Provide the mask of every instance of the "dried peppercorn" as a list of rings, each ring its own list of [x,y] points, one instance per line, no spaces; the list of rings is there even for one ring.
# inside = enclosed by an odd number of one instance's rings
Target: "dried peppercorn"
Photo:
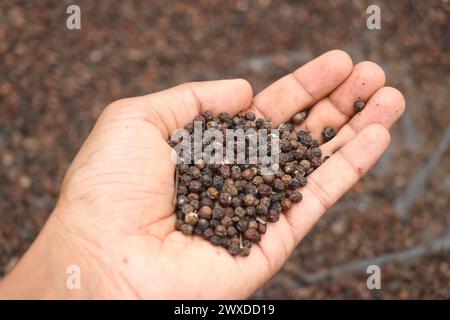
[[[188,187],[190,191],[196,192],[201,191],[202,187],[202,183],[200,181],[196,180],[192,180],[191,182],[190,180]]]
[[[253,179],[255,175],[255,171],[251,169],[247,169],[243,171],[241,177],[242,175],[242,178],[248,181],[252,180]]]
[[[227,235],[227,231],[226,227],[222,225],[218,225],[215,229],[215,234],[221,237],[225,237]]]
[[[364,109],[366,105],[365,102],[360,99],[358,99],[355,103],[354,105],[356,112],[360,112]]]
[[[214,206],[214,201],[208,197],[206,197],[206,196],[202,198],[200,202],[200,207],[207,206],[211,208],[215,207]]]
[[[241,219],[236,225],[236,229],[241,232],[243,232],[248,229],[248,224],[245,220]]]
[[[314,169],[318,168],[321,164],[321,159],[319,157],[315,157],[311,159],[311,164]]]
[[[288,198],[284,198],[281,203],[282,208],[283,210],[287,210],[291,209],[292,205],[292,203]]]
[[[301,124],[305,120],[307,116],[307,112],[305,110],[294,115],[291,120],[293,124],[297,125]]]
[[[239,244],[230,244],[228,248],[228,252],[232,255],[234,256],[239,254],[240,252]]]
[[[212,211],[212,215],[213,219],[222,219],[225,215],[225,209],[219,206],[216,206]]]
[[[192,212],[185,214],[185,220],[184,218],[185,223],[190,225],[194,225],[196,224],[198,220],[198,216],[197,213],[193,212]]]
[[[289,200],[293,203],[299,203],[303,198],[302,194],[298,191],[294,190],[296,191],[293,191],[291,195],[289,196]]]
[[[248,228],[251,229],[256,229],[258,225],[258,222],[255,220],[250,220],[248,223]]]
[[[231,194],[230,194],[226,192],[221,192],[219,196],[219,202],[222,206],[226,207],[230,206],[232,202],[232,198]]]
[[[193,226],[188,224],[184,224],[180,226],[180,229],[183,234],[187,235],[191,235],[193,232]]]
[[[202,231],[203,231],[207,228],[209,227],[209,223],[208,220],[207,220],[203,218],[199,218],[196,227],[200,228],[198,229]]]
[[[261,236],[255,228],[248,228],[243,234],[245,238],[253,242],[258,242],[261,240]]]
[[[213,245],[218,246],[222,244],[222,238],[220,236],[214,235],[210,238],[210,240]]]
[[[227,215],[225,215],[221,220],[221,224],[226,227],[232,226],[233,222],[231,217]]]
[[[257,229],[258,233],[263,234],[266,232],[267,225],[265,223],[263,224],[264,223],[259,223]]]
[[[237,229],[233,226],[229,226],[227,229],[227,235],[231,237],[236,235],[238,233]]]
[[[247,112],[245,115],[247,120],[254,121],[256,118],[255,114],[252,112]]]
[[[219,193],[219,191],[214,187],[209,187],[207,190],[207,196],[212,199],[216,199],[218,197]]]
[[[214,236],[214,230],[212,228],[208,228],[203,231],[203,238],[207,240],[211,239],[212,236]]]
[[[283,191],[285,188],[285,183],[280,179],[278,178],[274,180],[273,184],[273,188],[278,191]]]
[[[177,219],[175,227],[176,230],[180,230],[182,225],[184,224],[184,221],[179,219]]]
[[[202,206],[199,210],[198,214],[200,218],[201,218],[209,220],[212,216],[213,209],[211,207],[207,206]]]
[[[265,183],[269,185],[272,184],[275,179],[275,176],[272,174],[264,174],[266,175],[262,175],[262,178],[264,182]]]
[[[329,141],[336,136],[336,132],[335,129],[327,127],[327,128],[324,129],[322,133],[324,139],[327,143]]]
[[[272,222],[278,221],[280,217],[280,211],[276,209],[270,209],[268,214],[267,219]]]

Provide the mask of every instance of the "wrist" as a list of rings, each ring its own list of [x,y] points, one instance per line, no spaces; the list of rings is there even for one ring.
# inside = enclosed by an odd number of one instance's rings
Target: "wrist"
[[[5,276],[0,283],[0,298],[13,299],[61,299],[70,298],[71,294],[76,293],[68,291],[66,287],[64,270],[63,269],[65,252],[64,251],[64,245],[57,246],[59,235],[55,233],[52,218],[50,218],[38,236],[30,247],[10,273]]]
[[[0,299],[90,299],[119,296],[117,289],[112,285],[113,281],[108,276],[108,264],[104,263],[100,253],[95,251],[86,239],[76,233],[76,226],[67,226],[68,222],[64,217],[68,212],[61,213],[60,209],[55,209],[38,236],[29,249],[9,274],[0,281]]]

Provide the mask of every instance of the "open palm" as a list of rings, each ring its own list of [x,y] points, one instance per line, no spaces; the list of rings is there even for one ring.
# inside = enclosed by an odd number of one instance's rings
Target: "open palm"
[[[150,298],[245,298],[252,294],[280,269],[292,251],[323,213],[331,206],[373,165],[389,144],[389,128],[401,115],[405,106],[404,98],[396,89],[384,87],[385,77],[380,67],[370,61],[354,65],[348,55],[341,51],[331,51],[319,57],[279,80],[254,97],[249,83],[240,79],[190,83],[145,96],[125,99],[115,102],[106,108],[72,164],[65,178],[57,207],[49,222],[63,229],[70,253],[65,254],[71,264],[80,265],[82,274],[90,283],[81,282],[91,295],[99,297]],[[274,126],[287,121],[295,113],[307,108],[311,110],[304,125],[315,137],[320,138],[323,128],[330,127],[338,130],[337,137],[321,145],[324,154],[332,156],[309,177],[307,186],[302,189],[304,200],[285,213],[277,223],[270,224],[261,242],[253,247],[248,257],[233,257],[223,248],[213,246],[198,236],[188,237],[175,230],[175,218],[172,202],[174,194],[174,165],[170,157],[170,148],[166,142],[171,132],[193,120],[194,116],[208,109],[217,114],[223,111],[233,114],[250,107],[259,117],[270,117]],[[359,98],[367,102],[366,108],[355,117],[353,103]]]

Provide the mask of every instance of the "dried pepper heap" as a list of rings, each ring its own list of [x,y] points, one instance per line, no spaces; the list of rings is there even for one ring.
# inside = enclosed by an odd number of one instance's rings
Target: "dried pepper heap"
[[[187,235],[195,235],[203,237],[214,245],[226,248],[231,255],[248,256],[253,243],[258,243],[266,231],[267,223],[279,220],[280,214],[302,200],[302,195],[297,189],[306,185],[308,175],[321,165],[321,152],[318,141],[307,132],[294,130],[294,126],[302,123],[306,117],[306,111],[294,115],[290,122],[279,126],[279,169],[268,174],[261,164],[209,164],[201,161],[196,164],[178,164],[176,182],[176,229]],[[209,128],[232,129],[271,129],[270,120],[257,118],[250,112],[243,112],[233,117],[226,113],[221,113],[216,119],[210,111],[194,118],[194,121],[200,121],[204,130]],[[190,133],[194,132],[194,123],[190,123],[184,128]],[[168,140],[172,148],[181,142]]]

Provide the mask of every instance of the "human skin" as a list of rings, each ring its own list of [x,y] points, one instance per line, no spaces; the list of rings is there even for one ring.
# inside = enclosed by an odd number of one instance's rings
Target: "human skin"
[[[255,96],[249,83],[241,79],[186,83],[157,93],[116,101],[106,107],[66,173],[56,206],[34,243],[14,268],[0,283],[0,299],[26,298],[51,299],[79,298],[92,299],[113,298],[136,299],[232,299],[247,298],[273,276],[283,265],[294,249],[322,215],[370,169],[388,146],[390,139],[388,130],[404,112],[405,100],[398,90],[385,86],[385,76],[381,68],[374,63],[366,61],[355,65],[345,52],[334,50],[320,56],[277,81]],[[332,127],[338,130],[337,136],[321,146],[324,155],[330,155],[329,159],[308,177],[308,184],[300,189],[305,199],[283,215],[278,222],[270,224],[261,242],[253,246],[249,257],[230,256],[224,248],[213,246],[203,238],[187,236],[176,230],[173,203],[175,166],[170,157],[170,148],[166,141],[170,133],[192,121],[195,115],[209,109],[215,114],[225,111],[231,114],[250,108],[258,117],[270,117],[275,125],[288,121],[293,114],[307,108],[311,111],[303,126],[320,139],[323,128]],[[81,273],[81,289],[70,289],[65,285],[68,277],[67,267],[77,265]],[[359,98],[367,102],[366,108],[354,117],[354,102]]]

